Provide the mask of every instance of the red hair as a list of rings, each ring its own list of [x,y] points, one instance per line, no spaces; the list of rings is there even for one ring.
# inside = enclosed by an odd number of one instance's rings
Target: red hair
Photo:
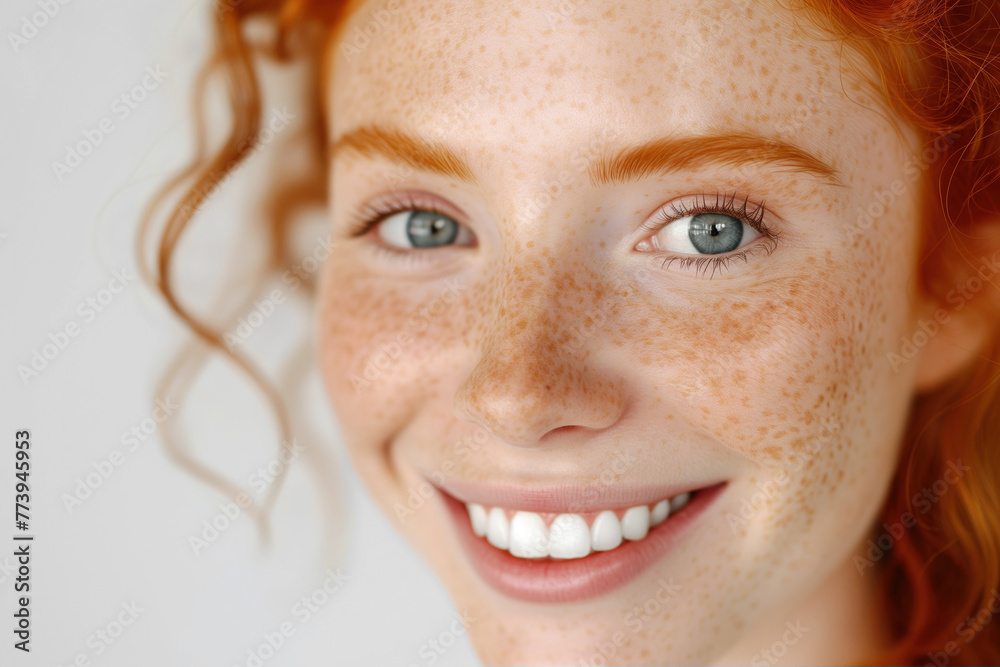
[[[879,577],[882,606],[895,640],[889,651],[870,661],[898,664],[1000,664],[1000,623],[991,623],[994,604],[1000,604],[1000,419],[998,310],[987,305],[994,295],[974,300],[993,327],[988,344],[973,363],[942,386],[914,398],[897,472],[881,519],[893,539],[868,572]],[[804,7],[816,25],[863,57],[874,77],[868,77],[898,118],[918,129],[927,141],[946,133],[954,140],[943,159],[933,162],[925,176],[919,284],[925,293],[943,301],[945,292],[975,267],[976,224],[1000,221],[1000,4],[985,0],[809,0]],[[172,181],[151,205],[140,232],[140,259],[145,273],[201,341],[238,364],[269,395],[281,419],[284,448],[290,431],[280,397],[248,358],[222,345],[222,333],[192,314],[175,295],[171,281],[175,246],[198,208],[222,179],[256,148],[261,122],[261,96],[254,64],[254,55],[285,61],[296,59],[310,62],[317,84],[309,94],[312,112],[302,126],[312,165],[301,178],[273,191],[266,207],[272,254],[265,270],[276,275],[293,263],[286,237],[298,207],[324,203],[326,196],[326,129],[322,112],[327,73],[322,69],[324,52],[357,2],[309,0],[217,0],[215,52],[197,86],[196,113],[199,153],[191,167]],[[210,73],[221,72],[227,78],[232,125],[226,140],[214,154],[206,155],[207,140],[201,103]],[[175,193],[180,193],[156,239],[155,272],[146,261],[144,249],[152,243],[154,214]],[[259,18],[275,28],[273,43],[250,45],[242,27]],[[233,494],[234,488],[168,443],[173,456],[207,481]],[[936,485],[960,465],[961,479],[939,495]],[[934,503],[920,501],[923,489],[934,489]]]
[[[990,293],[971,302],[992,325],[989,342],[970,365],[944,385],[914,398],[899,463],[881,523],[895,534],[878,564],[882,601],[896,640],[889,651],[872,662],[928,664],[1000,664],[1000,623],[991,623],[993,610],[1000,610],[1000,401],[998,390],[1000,341],[996,294]],[[954,140],[943,159],[934,162],[927,174],[919,277],[922,290],[944,305],[947,292],[972,273],[981,261],[974,251],[978,225],[1000,222],[1000,3],[974,0],[927,0],[865,1],[830,0],[811,3],[813,12],[847,44],[865,57],[888,104],[899,117],[921,131],[926,141],[945,134]]]

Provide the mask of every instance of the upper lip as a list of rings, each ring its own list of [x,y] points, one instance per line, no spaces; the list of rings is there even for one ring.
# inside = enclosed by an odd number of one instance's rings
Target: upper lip
[[[475,503],[485,506],[546,513],[579,513],[654,504],[660,501],[684,493],[712,486],[719,481],[702,483],[638,484],[619,480],[609,484],[598,482],[571,485],[531,486],[483,482],[471,482],[449,479],[442,482],[434,482],[435,486],[452,497],[466,503]]]

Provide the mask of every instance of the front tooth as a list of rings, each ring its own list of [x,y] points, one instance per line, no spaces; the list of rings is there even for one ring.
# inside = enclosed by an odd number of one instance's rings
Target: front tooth
[[[485,536],[487,532],[488,518],[485,508],[481,505],[474,503],[468,503],[467,507],[473,531],[475,535],[480,537]]]
[[[690,498],[690,493],[685,492],[676,496],[672,499],[670,503],[670,507],[671,513],[676,512],[682,508],[686,505]]]
[[[668,500],[662,500],[655,505],[651,514],[651,526],[655,526],[660,524],[669,516],[670,510],[670,504]]]
[[[580,558],[588,555],[591,550],[591,536],[590,529],[582,516],[575,514],[560,514],[553,522],[549,530],[549,556],[553,558],[566,559]]]
[[[607,551],[615,548],[621,544],[622,540],[622,534],[621,525],[615,513],[609,510],[606,510],[599,513],[595,519],[591,528],[592,549],[595,551]]]
[[[493,507],[488,514],[487,541],[494,546],[500,549],[507,550],[509,545],[510,537],[510,527],[505,513],[503,509],[498,507]]]
[[[621,531],[624,538],[630,540],[640,540],[646,536],[649,530],[650,524],[650,512],[649,507],[645,505],[633,507],[628,509],[623,516],[621,522]]]
[[[510,527],[509,551],[511,555],[523,558],[543,558],[549,555],[549,541],[548,530],[543,519],[537,513],[522,511],[517,511],[511,520]]]

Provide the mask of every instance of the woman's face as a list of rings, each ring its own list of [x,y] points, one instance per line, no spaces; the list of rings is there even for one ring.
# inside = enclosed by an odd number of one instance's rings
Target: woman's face
[[[532,3],[414,1],[363,4],[329,45],[328,111],[332,143],[332,220],[338,242],[322,278],[320,335],[322,372],[357,470],[384,511],[434,569],[467,619],[474,648],[486,663],[737,662],[849,658],[878,639],[878,623],[864,614],[875,577],[851,561],[867,540],[888,489],[915,379],[915,365],[886,359],[914,325],[920,142],[911,131],[895,132],[876,96],[841,67],[841,45],[806,27],[805,16],[765,3],[710,0]],[[835,630],[852,633],[852,642],[833,641]]]

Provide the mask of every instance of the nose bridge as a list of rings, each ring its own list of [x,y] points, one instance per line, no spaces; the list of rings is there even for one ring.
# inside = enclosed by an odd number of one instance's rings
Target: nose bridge
[[[571,250],[561,249],[554,243],[554,247],[516,248],[509,253],[499,271],[495,286],[489,333],[484,348],[503,349],[525,356],[546,354],[550,364],[558,357],[576,363],[584,362],[601,349],[602,339],[610,330],[628,287],[627,281],[609,275],[601,268],[611,264],[599,255],[581,256],[584,251],[578,244]]]
[[[574,346],[573,324],[590,301],[574,272],[574,263],[557,261],[552,250],[542,247],[526,247],[506,252],[494,280],[486,331],[481,340],[478,361],[458,390],[456,397],[456,412],[460,417],[478,422],[500,439],[512,445],[535,446],[546,433],[561,427],[578,426],[594,429],[604,428],[615,421],[622,405],[620,397],[610,396],[614,384],[587,361],[588,346]]]
[[[496,352],[510,352],[526,356],[544,353],[549,358],[556,353],[555,345],[559,337],[560,321],[565,315],[560,308],[555,290],[560,282],[557,264],[546,249],[523,249],[508,253],[501,267],[497,282],[495,311],[492,315],[491,327],[484,347],[491,348]]]
[[[583,249],[577,246],[570,252],[558,237],[547,239],[536,236],[534,240],[507,248],[495,279],[489,325],[481,350],[484,358],[494,357],[493,363],[509,366],[514,377],[520,381],[528,381],[528,375],[534,375],[539,381],[544,374],[550,385],[565,374],[557,373],[562,368],[579,366],[590,355],[593,346],[581,344],[581,327],[588,329],[588,337],[596,334],[595,312],[602,309],[597,301],[606,294],[601,276],[591,268],[597,265],[598,257],[582,257]]]

